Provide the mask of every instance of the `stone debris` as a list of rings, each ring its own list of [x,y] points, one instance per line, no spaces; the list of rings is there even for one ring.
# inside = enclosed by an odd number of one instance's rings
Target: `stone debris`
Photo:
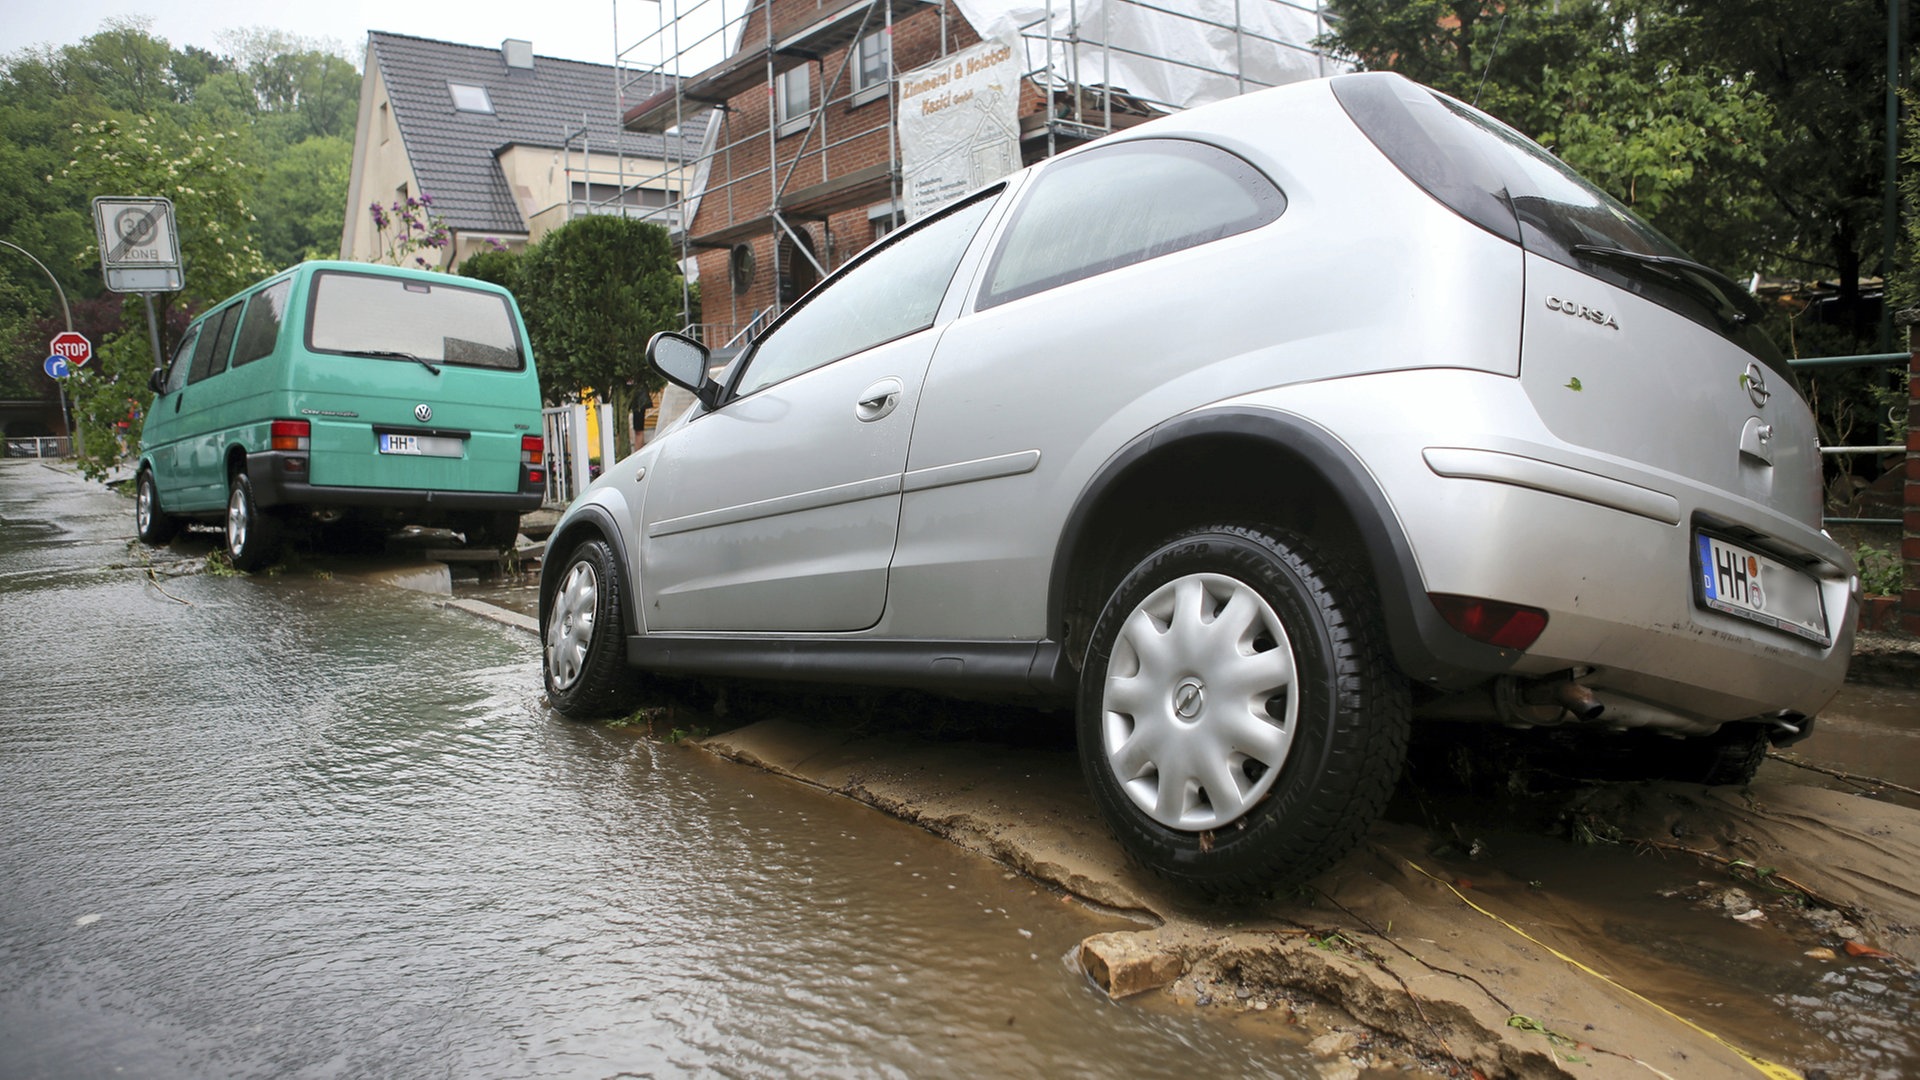
[[[1134,933],[1123,931],[1089,936],[1080,946],[1081,968],[1111,997],[1117,999],[1165,986],[1179,978],[1185,968],[1182,960],[1175,954],[1143,945]]]

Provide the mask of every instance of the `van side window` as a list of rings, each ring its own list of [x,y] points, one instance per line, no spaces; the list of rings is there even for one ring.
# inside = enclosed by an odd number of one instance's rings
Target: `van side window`
[[[208,317],[203,323],[188,382],[197,383],[214,374],[224,371],[241,306],[237,303],[228,306],[216,315]]]
[[[805,299],[766,335],[751,355],[735,394],[746,394],[820,366],[931,327],[957,267],[994,200],[992,190],[955,209],[915,227],[857,262]]]
[[[231,363],[235,367],[266,357],[274,351],[284,320],[287,301],[292,287],[291,280],[283,280],[259,292],[249,301],[237,335],[233,357]]]
[[[200,335],[201,327],[197,325],[188,331],[178,346],[169,363],[163,393],[173,393],[181,389],[186,383],[196,343]]]
[[[1263,226],[1278,218],[1287,205],[1283,193],[1263,174],[1238,156],[1204,143],[1174,139],[1146,139],[1116,144],[1064,159],[1042,171],[1014,214],[990,267],[977,307],[983,309],[1072,282]]]

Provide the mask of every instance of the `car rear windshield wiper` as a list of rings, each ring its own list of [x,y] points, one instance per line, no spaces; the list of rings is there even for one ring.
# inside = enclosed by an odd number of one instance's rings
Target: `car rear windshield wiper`
[[[356,357],[409,360],[421,364],[436,376],[440,374],[439,366],[417,355],[408,352],[393,350],[344,350],[342,354]]]
[[[1652,271],[1664,279],[1702,299],[1731,311],[1723,315],[1732,327],[1758,322],[1764,313],[1758,302],[1736,283],[1714,268],[1682,257],[1646,253],[1613,247],[1589,244],[1574,244],[1568,249],[1576,256],[1598,262],[1605,262]]]

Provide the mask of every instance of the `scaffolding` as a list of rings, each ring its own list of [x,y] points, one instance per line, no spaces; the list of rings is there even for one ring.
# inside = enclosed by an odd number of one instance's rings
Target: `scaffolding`
[[[1044,0],[1037,19],[976,30],[960,11],[994,6],[975,0],[659,0],[660,26],[631,44],[616,43],[616,90],[625,130],[675,135],[707,114],[698,152],[665,164],[665,174],[647,179],[682,193],[673,235],[685,266],[693,267],[699,251],[728,251],[726,279],[703,286],[707,315],[687,331],[723,351],[746,340],[813,281],[856,252],[835,241],[833,217],[868,207],[877,232],[901,224],[902,166],[898,128],[894,30],[911,19],[923,36],[913,67],[941,59],[989,34],[1018,39],[1024,55],[1020,113],[1022,160],[1028,163],[1196,102],[1164,88],[1198,80],[1220,98],[1334,70],[1318,43],[1329,20],[1319,0],[1220,0],[1191,6],[1219,13],[1180,12],[1148,0]],[[724,319],[713,319],[714,288],[754,276],[753,241],[764,241],[772,253],[770,302]],[[1184,40],[1178,32],[1131,41],[1119,27],[1144,25],[1145,19],[1192,31],[1195,40],[1232,41],[1231,57],[1155,47]],[[807,111],[782,111],[783,78],[809,65],[818,66],[824,85],[815,93],[807,76]],[[1312,30],[1304,41],[1274,33],[1278,14]],[[856,146],[879,159],[849,169],[834,167]],[[876,83],[867,42],[877,34],[886,50]],[[1120,71],[1156,88],[1143,91],[1113,85]],[[857,108],[885,97],[887,105],[854,122]],[[826,250],[817,250],[804,224],[820,224]],[[925,55],[926,40],[937,40],[935,55]],[[753,103],[765,97],[764,123]]]

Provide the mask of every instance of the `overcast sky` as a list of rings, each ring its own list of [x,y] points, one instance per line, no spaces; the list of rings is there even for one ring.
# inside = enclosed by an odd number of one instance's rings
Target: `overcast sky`
[[[357,65],[362,62],[367,31],[382,30],[473,45],[496,46],[506,37],[531,40],[535,54],[612,64],[616,48],[615,16],[617,7],[619,48],[631,48],[657,28],[662,7],[671,15],[674,0],[659,4],[643,0],[439,0],[307,0],[301,3],[261,3],[256,0],[0,0],[0,56],[45,43],[57,46],[75,43],[100,29],[106,19],[133,16],[148,16],[150,32],[179,48],[190,44],[217,51],[221,31],[262,26],[309,38],[329,39],[343,46]],[[628,59],[651,63],[660,58],[650,52]],[[729,16],[746,4],[737,0],[727,5]],[[682,9],[693,7],[693,0],[678,0]]]

